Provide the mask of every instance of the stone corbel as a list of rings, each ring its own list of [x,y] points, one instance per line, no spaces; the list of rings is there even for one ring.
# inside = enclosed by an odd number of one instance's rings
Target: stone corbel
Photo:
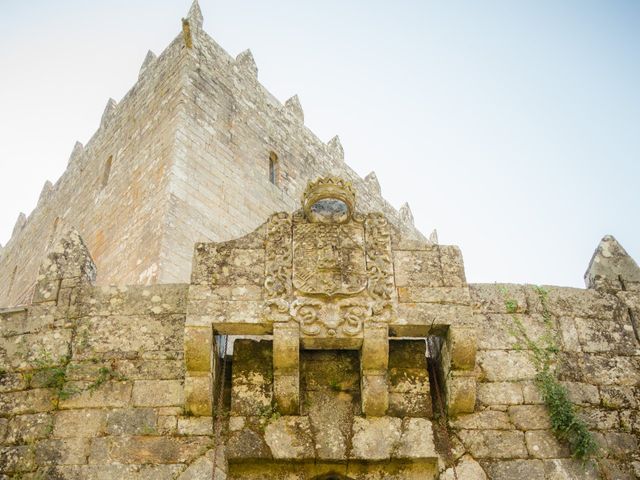
[[[448,414],[452,416],[462,413],[472,413],[475,407],[476,397],[476,383],[475,366],[477,346],[477,334],[475,328],[464,326],[451,326],[448,330],[442,350],[442,361],[445,383]]]

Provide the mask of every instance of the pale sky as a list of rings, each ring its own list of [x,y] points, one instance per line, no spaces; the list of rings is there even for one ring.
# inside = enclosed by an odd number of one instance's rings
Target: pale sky
[[[394,1],[236,1],[201,0],[205,30],[232,55],[250,47],[258,64],[260,81],[282,102],[297,92],[305,112],[305,122],[323,141],[340,134],[347,163],[363,176],[375,169],[384,195],[395,207],[409,201],[418,227],[426,234],[436,227],[441,243],[461,246],[469,282],[508,282],[584,286],[582,276],[602,235],[613,234],[637,261],[640,255],[640,1]],[[189,9],[190,0],[111,0],[107,2],[72,0],[2,0],[0,67],[0,243],[7,243],[19,212],[31,213],[46,179],[55,182],[63,172],[76,139],[85,144],[96,129],[109,96],[119,100],[134,83],[148,48],[159,54],[180,31],[180,19]]]

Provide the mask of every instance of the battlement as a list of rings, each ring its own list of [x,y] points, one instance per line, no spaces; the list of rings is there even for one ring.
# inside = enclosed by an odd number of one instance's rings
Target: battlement
[[[299,207],[299,197],[308,180],[326,174],[336,174],[354,183],[364,211],[382,211],[396,228],[413,238],[422,238],[404,209],[400,213],[382,198],[377,178],[371,174],[362,180],[344,161],[344,151],[337,136],[325,143],[304,125],[304,111],[296,94],[282,104],[258,82],[258,69],[249,49],[233,58],[202,29],[202,13],[195,2],[177,35],[160,55],[149,52],[142,63],[138,80],[119,102],[109,98],[98,129],[85,145],[76,141],[66,170],[54,185],[46,182],[36,209],[28,216],[20,214],[11,238],[0,252],[0,306],[29,303],[39,263],[59,234],[61,224],[72,226],[80,232],[98,268],[97,284],[147,284],[188,281],[193,245],[197,241],[222,241],[240,236],[254,229],[273,211],[293,211]]]

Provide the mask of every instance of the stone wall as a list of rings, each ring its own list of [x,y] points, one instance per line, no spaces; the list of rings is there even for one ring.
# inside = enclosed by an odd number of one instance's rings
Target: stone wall
[[[461,255],[455,247],[422,245],[394,237],[395,284],[401,308],[390,329],[387,370],[389,407],[383,415],[362,415],[361,357],[356,350],[301,350],[300,355],[300,411],[282,416],[274,400],[273,329],[255,330],[262,338],[237,340],[227,364],[222,396],[210,399],[215,412],[222,398],[220,431],[211,415],[189,411],[185,388],[190,360],[185,357],[189,311],[194,312],[188,284],[108,287],[94,286],[95,267],[80,236],[73,230],[64,232],[39,271],[33,305],[0,310],[0,479],[210,479],[215,461],[216,479],[312,478],[330,473],[361,480],[384,478],[409,479],[593,479],[631,479],[640,477],[640,344],[636,332],[640,306],[636,265],[611,237],[605,238],[594,258],[599,267],[589,269],[594,288],[581,289],[544,286],[545,302],[537,286],[498,284],[465,284]],[[516,346],[514,318],[536,342],[550,329],[560,349],[553,369],[600,447],[596,456],[585,464],[573,458],[566,444],[554,438],[546,408],[535,383],[536,367],[526,346]],[[236,263],[233,255],[220,262],[211,245],[198,251],[194,281],[237,277],[247,263]],[[432,372],[426,370],[425,341],[401,339],[409,335],[441,339],[442,355],[429,351]],[[241,247],[262,245],[258,234],[230,243],[242,259]],[[250,291],[245,286],[218,285],[217,293]],[[222,310],[215,314],[221,322],[230,312],[241,326],[239,312]],[[469,377],[477,384],[477,396],[464,388]],[[461,394],[456,392],[457,379],[463,379]],[[216,441],[226,446],[214,455]],[[465,398],[475,398],[475,404],[465,405]],[[444,272],[459,272],[448,278]]]
[[[273,211],[292,211],[299,207],[298,198],[307,181],[331,171],[355,182],[364,210],[384,211],[392,222],[412,236],[422,237],[414,228],[408,206],[399,213],[382,198],[375,173],[363,180],[344,163],[344,155],[337,137],[325,144],[304,126],[302,110],[296,96],[282,104],[257,82],[257,69],[249,50],[233,58],[203,32],[200,10],[194,3],[186,28],[157,58],[150,51],[140,70],[139,80],[118,103],[109,99],[98,130],[85,146],[77,142],[63,176],[53,185],[45,184],[38,205],[28,217],[21,213],[10,241],[0,251],[0,307],[30,302],[38,266],[65,226],[75,227],[84,239],[98,268],[98,285],[188,282],[193,244],[199,241],[220,241],[235,238],[254,229]],[[269,180],[269,158],[272,151],[278,158],[275,186]]]

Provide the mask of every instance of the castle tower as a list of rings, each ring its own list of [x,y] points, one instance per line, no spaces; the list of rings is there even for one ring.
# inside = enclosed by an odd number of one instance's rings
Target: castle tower
[[[138,81],[119,102],[109,98],[98,129],[86,145],[75,143],[66,171],[54,185],[46,184],[37,207],[28,217],[20,215],[11,239],[0,253],[0,306],[29,303],[40,262],[62,231],[62,225],[76,228],[85,241],[98,270],[98,285],[188,282],[194,242],[202,241],[225,241],[253,231],[273,211],[293,211],[299,207],[299,198],[309,180],[331,173],[351,181],[357,190],[363,211],[380,211],[389,217],[395,227],[414,238],[422,237],[411,223],[409,215],[399,213],[381,197],[378,183],[361,179],[344,161],[344,152],[337,136],[327,142],[318,139],[304,124],[304,112],[296,94],[282,104],[258,82],[258,70],[250,50],[232,58],[202,28],[202,16],[196,2],[183,22],[182,31],[158,57],[149,51],[141,67]]]

